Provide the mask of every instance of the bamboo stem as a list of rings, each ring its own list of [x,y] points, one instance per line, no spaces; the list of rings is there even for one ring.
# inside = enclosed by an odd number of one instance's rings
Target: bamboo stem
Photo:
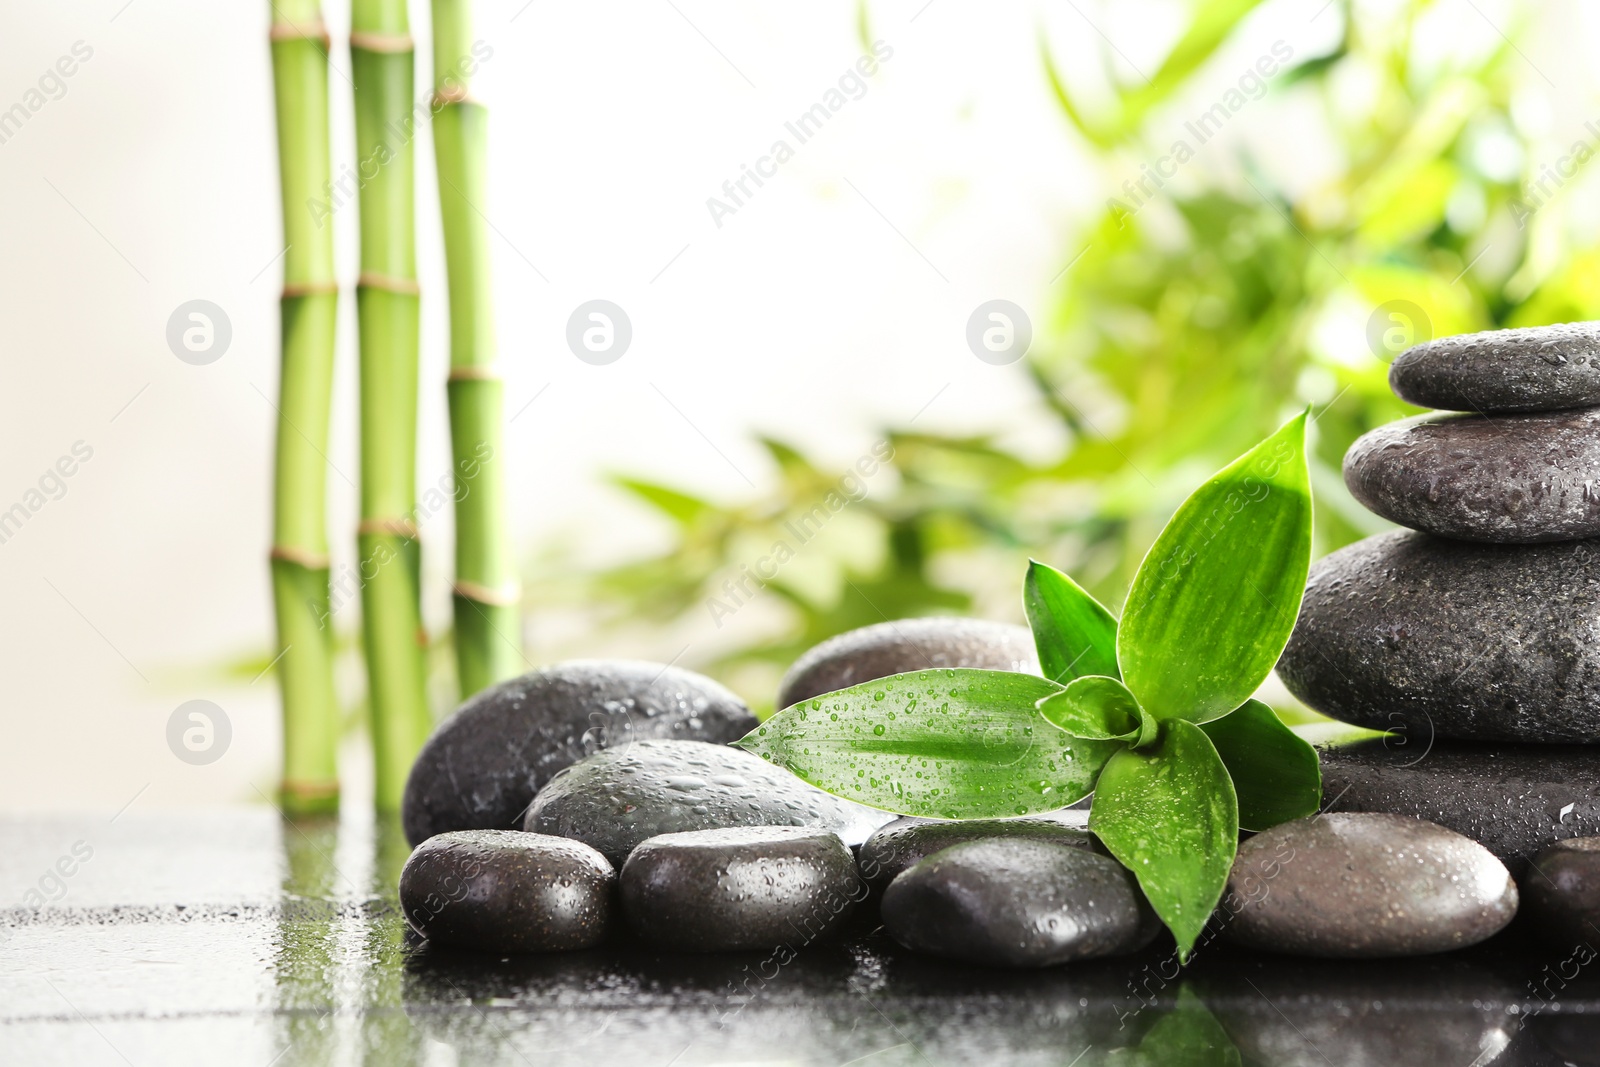
[[[327,449],[338,295],[334,269],[332,229],[312,211],[331,179],[327,42],[317,0],[274,0],[270,35],[275,91],[285,252],[281,323],[282,362],[275,466],[273,547],[270,563],[279,642],[277,661],[283,701],[284,750],[280,802],[287,815],[336,810],[338,802],[337,749],[340,719],[334,682],[325,504]]]
[[[414,529],[419,297],[416,283],[414,225],[414,135],[427,110],[416,106],[412,49],[405,0],[353,0],[351,42],[361,220],[361,275],[357,289],[360,360],[361,454],[361,524],[358,531],[371,728],[375,762],[375,803],[380,811],[398,810],[408,769],[433,725],[426,694],[426,637],[420,614],[420,546]]]
[[[495,370],[496,345],[490,271],[489,230],[481,207],[486,201],[487,109],[470,98],[470,79],[480,60],[471,42],[472,0],[433,0],[434,139],[450,298],[451,372],[447,385],[456,489],[456,582],[454,588],[455,640],[460,691],[463,698],[526,669],[520,646],[519,584],[509,538],[502,436],[503,386]]]

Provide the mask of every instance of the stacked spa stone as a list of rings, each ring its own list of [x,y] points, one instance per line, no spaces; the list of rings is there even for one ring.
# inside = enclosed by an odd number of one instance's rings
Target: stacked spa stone
[[[1445,411],[1387,425],[1362,436],[1345,455],[1344,478],[1358,502],[1410,530],[1377,535],[1336,552],[1313,566],[1298,625],[1277,669],[1290,691],[1314,709],[1348,723],[1390,732],[1387,737],[1323,750],[1325,797],[1341,811],[1383,812],[1431,820],[1480,841],[1522,879],[1534,854],[1554,841],[1600,833],[1600,748],[1600,679],[1600,324],[1578,323],[1441,338],[1404,351],[1391,368],[1390,383],[1402,400]]]

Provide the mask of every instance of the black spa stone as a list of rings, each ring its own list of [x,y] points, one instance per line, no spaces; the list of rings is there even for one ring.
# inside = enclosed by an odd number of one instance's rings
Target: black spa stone
[[[1600,835],[1565,839],[1542,849],[1532,860],[1523,880],[1523,911],[1531,925],[1558,947],[1588,946],[1600,939],[1600,878]]]
[[[873,833],[858,850],[857,859],[863,878],[875,889],[882,889],[903,871],[936,852],[969,841],[1000,839],[1046,840],[1086,848],[1097,847],[1096,839],[1087,831],[1087,811],[1065,810],[1046,816],[999,819],[943,820],[903,817],[886,824]]]
[[[629,925],[639,937],[663,948],[694,952],[772,949],[786,945],[792,952],[837,932],[867,893],[849,849],[834,832],[796,826],[744,826],[666,834],[643,841],[630,854],[620,873],[620,906]]]
[[[864,627],[837,636],[812,647],[790,667],[781,682],[774,707],[782,709],[812,697],[895,674],[937,668],[977,668],[1037,674],[1040,670],[1032,634],[1026,627],[978,619],[950,617],[933,617],[897,620]]]
[[[1589,743],[1600,741],[1600,540],[1518,546],[1473,544],[1406,531],[1369,537],[1313,564],[1297,625],[1276,669],[1292,694],[1327,716],[1372,729],[1404,729],[1410,736],[1510,742]]]
[[[1533,885],[1527,863],[1537,852],[1562,839],[1600,834],[1600,752],[1587,746],[1493,745],[1442,741],[1419,732],[1320,748],[1325,801],[1333,811],[1382,812],[1429,820],[1476,840],[1507,865],[1526,890]]]
[[[1351,446],[1344,459],[1344,480],[1355,498],[1369,510],[1402,525],[1447,537],[1494,543],[1531,543],[1600,537],[1600,408],[1558,412],[1487,417],[1475,415],[1433,415],[1392,423],[1366,433]]]
[[[881,907],[885,929],[895,941],[914,951],[995,967],[1040,967],[1132,952],[1150,942],[1159,928],[1131,873],[1114,860],[1069,842],[1012,837],[963,842],[933,854],[898,875],[885,891]]]
[[[535,792],[557,771],[601,749],[647,738],[669,738],[725,743],[737,740],[758,724],[739,697],[709,678],[674,667],[635,661],[579,660],[542,668],[478,693],[438,727],[421,750],[408,779],[402,806],[403,827],[413,845],[441,831],[481,828],[518,829]]]
[[[1291,821],[1251,837],[1240,846],[1226,891],[1238,904],[1223,934],[1231,942],[1251,948],[1294,955],[1335,958],[1382,958],[1432,954],[1476,944],[1503,929],[1516,914],[1519,892],[1507,868],[1479,843],[1437,824],[1399,815],[1340,812]]]
[[[1490,331],[1440,338],[1419,344],[1401,353],[1390,367],[1390,387],[1401,398],[1419,406],[1445,410],[1483,413],[1504,412],[1554,411],[1600,405],[1600,323],[1582,322],[1568,324]]]
[[[593,848],[562,838],[504,830],[468,830],[435,835],[417,847],[404,865],[399,884],[400,905],[408,922],[418,933],[435,944],[500,953],[548,952],[593,947],[604,940],[611,922],[612,899],[616,878],[613,866]]]
[[[557,773],[539,793],[528,812],[524,829],[585,841],[620,867],[638,843],[663,834],[741,826],[797,826],[836,832],[848,845],[858,845],[893,816],[834,796],[742,749],[693,741],[645,740],[597,753]]]

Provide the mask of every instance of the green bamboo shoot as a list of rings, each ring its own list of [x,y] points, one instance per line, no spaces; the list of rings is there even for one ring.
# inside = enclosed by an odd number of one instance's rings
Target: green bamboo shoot
[[[470,98],[470,79],[480,59],[471,46],[472,0],[433,0],[434,68],[433,130],[450,297],[451,369],[447,384],[456,485],[456,580],[454,586],[455,641],[461,697],[525,670],[519,637],[519,586],[509,538],[502,442],[503,385],[497,373],[488,226],[481,207],[486,198],[487,109]]]
[[[404,0],[355,0],[352,8],[351,55],[354,90],[361,227],[361,273],[357,290],[360,369],[361,450],[361,520],[358,532],[371,731],[375,762],[375,804],[381,811],[398,809],[409,767],[433,725],[426,692],[426,637],[420,613],[420,548],[415,520],[415,474],[420,294],[416,279],[414,217],[414,135],[427,106],[418,107],[414,94],[414,52]]]
[[[277,429],[273,544],[270,561],[278,634],[277,666],[283,699],[283,769],[279,800],[287,814],[335,810],[338,802],[337,751],[340,718],[333,678],[333,634],[330,619],[329,564],[325,514],[327,449],[338,295],[334,266],[332,228],[311,209],[331,181],[327,37],[317,0],[274,0],[270,36],[277,113],[283,225],[286,246],[281,304],[282,365]]]

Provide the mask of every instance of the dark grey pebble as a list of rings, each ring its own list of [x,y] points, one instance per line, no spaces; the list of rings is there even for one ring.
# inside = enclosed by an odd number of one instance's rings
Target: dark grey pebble
[[[835,832],[850,846],[861,844],[876,828],[895,816],[832,795],[742,749],[691,741],[647,740],[597,753],[556,774],[539,793],[526,816],[525,830],[579,839],[598,849],[620,867],[636,844],[662,834],[738,826],[803,826]]]
[[[873,889],[882,889],[903,871],[930,855],[957,844],[978,840],[1007,839],[1047,840],[1087,848],[1096,847],[1096,839],[1087,830],[1087,811],[1065,810],[1050,815],[1009,819],[935,820],[905,816],[886,824],[873,833],[859,849],[857,859],[863,877]]]
[[[1494,543],[1531,543],[1600,537],[1600,409],[1584,410],[1507,416],[1450,415],[1423,416],[1379,427],[1358,439],[1344,457],[1344,479],[1353,496],[1368,509],[1401,525],[1448,537]]]
[[[1600,946],[1600,837],[1581,837],[1562,840],[1541,850],[1531,861],[1530,868],[1522,878],[1524,917],[1555,945],[1570,947],[1581,945]]]
[[[1397,396],[1420,406],[1453,411],[1500,412],[1548,411],[1600,405],[1600,323],[1582,322],[1559,325],[1509,329],[1445,337],[1419,344],[1401,353],[1390,368],[1389,381]]]
[[[960,843],[925,858],[896,877],[882,896],[882,918],[888,934],[908,949],[978,964],[1005,967],[1039,967],[1131,952],[1150,942],[1159,929],[1132,875],[1116,861],[1073,844],[1052,840],[1012,838]]]
[[[444,831],[481,828],[518,829],[535,792],[559,770],[601,749],[647,738],[679,738],[725,744],[739,739],[758,724],[741,699],[720,684],[690,671],[648,662],[579,660],[542,668],[477,693],[436,729],[419,754],[408,779],[402,806],[403,827],[412,845]]]
[[[435,835],[417,847],[404,865],[399,884],[400,905],[410,926],[432,943],[487,951],[518,953],[581,949],[599,944],[606,936],[616,878],[613,866],[593,848],[564,838],[502,830],[468,830]]]
[[[978,668],[1038,674],[1040,669],[1031,630],[1017,625],[969,618],[929,617],[880,623],[844,633],[812,647],[793,664],[782,679],[775,705],[779,710],[813,697],[895,674],[934,668]]]
[[[1331,958],[1378,958],[1431,954],[1475,944],[1503,929],[1517,913],[1518,891],[1506,867],[1479,843],[1436,824],[1398,815],[1339,812],[1283,823],[1242,843],[1226,888],[1237,904],[1223,935],[1233,943],[1265,951]]]
[[[836,932],[867,893],[849,849],[835,833],[804,827],[781,826],[745,826],[658,835],[641,843],[631,853],[620,874],[620,897],[624,916],[636,935],[661,947],[694,952],[770,949],[786,946],[793,951]]]
[[[1600,734],[1600,540],[1521,546],[1473,544],[1406,531],[1367,538],[1313,564],[1297,625],[1276,669],[1294,696],[1327,716],[1374,729],[1406,729],[1410,736],[1541,743],[1594,743]]]
[[[1526,891],[1531,885],[1527,862],[1541,849],[1564,838],[1600,834],[1600,753],[1586,746],[1490,745],[1433,740],[1421,732],[1319,748],[1326,802],[1337,811],[1381,812],[1429,820],[1476,840],[1507,865]]]

